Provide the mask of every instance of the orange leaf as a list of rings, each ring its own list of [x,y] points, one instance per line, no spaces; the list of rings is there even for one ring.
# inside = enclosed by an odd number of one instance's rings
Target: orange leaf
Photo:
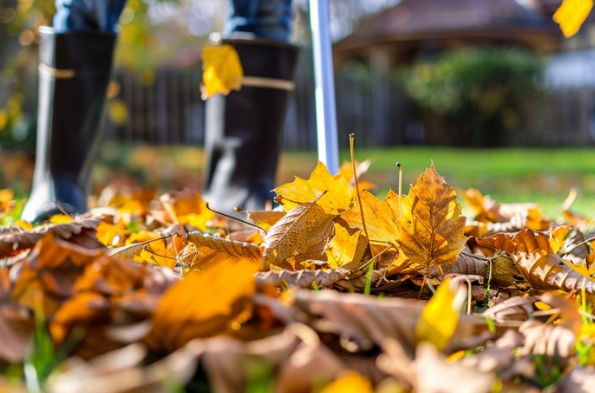
[[[230,332],[238,327],[251,316],[252,308],[251,297],[256,288],[254,274],[258,269],[258,262],[246,259],[242,259],[232,263],[214,265],[204,273],[191,272],[167,291],[161,300],[152,318],[153,328],[147,340],[150,347],[154,349],[164,349],[173,350],[182,346],[194,338],[209,337]]]
[[[407,197],[402,199],[402,217],[399,221],[399,235],[398,242],[401,249],[410,260],[412,270],[427,269],[433,266],[454,263],[465,245],[467,238],[464,234],[465,224],[465,217],[461,215],[461,207],[456,198],[456,194],[453,188],[447,185],[443,178],[437,173],[433,164],[417,180],[416,184],[412,186]]]

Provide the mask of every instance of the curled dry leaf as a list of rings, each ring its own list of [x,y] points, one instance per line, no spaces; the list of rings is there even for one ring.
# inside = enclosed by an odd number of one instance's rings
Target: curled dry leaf
[[[96,230],[100,222],[100,219],[90,218],[59,224],[49,224],[37,227],[32,230],[0,236],[0,257],[2,258],[11,256],[16,252],[32,248],[46,233],[51,233],[57,238],[69,241],[87,248],[101,248],[104,246],[96,239]]]
[[[543,255],[539,253],[528,254],[522,253],[512,255],[518,269],[528,283],[530,283],[534,288],[543,289],[561,289],[568,292],[584,289],[588,294],[595,294],[595,281],[590,277],[573,268],[571,263],[563,261],[561,257],[557,254],[551,254]]]
[[[247,258],[256,260],[260,260],[261,254],[260,248],[254,244],[226,239],[220,237],[204,235],[199,232],[192,232],[188,234],[187,240],[193,243],[198,247],[203,247],[212,249],[232,257],[239,258]]]
[[[550,293],[546,293],[538,299],[556,310],[556,323],[543,323],[537,320],[531,320],[524,323],[519,330],[525,337],[525,342],[523,348],[523,354],[535,354],[553,356],[559,355],[563,358],[569,357],[574,350],[576,341],[581,331],[582,320],[573,298],[567,299],[561,296]]]
[[[516,296],[505,300],[486,310],[482,315],[498,323],[503,324],[509,322],[518,322],[522,323],[530,318],[535,310],[534,305],[536,299],[533,297],[524,297]]]
[[[454,264],[441,267],[434,267],[428,270],[428,277],[443,280],[446,275],[473,275],[483,277],[485,283],[489,283],[491,287],[508,287],[513,285],[518,279],[522,277],[511,258],[506,255],[502,255],[489,259],[480,257],[467,252],[462,252]]]
[[[218,264],[202,273],[191,272],[167,291],[160,301],[152,317],[153,328],[146,340],[150,348],[157,349],[174,350],[181,347],[194,338],[208,337],[231,332],[234,329],[238,329],[242,323],[250,317],[252,310],[252,302],[250,298],[255,291],[256,286],[254,277],[254,273],[258,270],[258,262],[250,259],[242,259],[225,264]]]
[[[416,183],[410,190],[408,196],[401,201],[402,218],[399,222],[399,234],[398,243],[401,250],[410,260],[409,271],[426,270],[434,266],[451,264],[455,262],[467,239],[464,235],[465,218],[461,214],[461,208],[456,199],[456,194],[453,188],[448,186],[432,165],[418,179]]]
[[[299,269],[299,262],[311,259],[321,259],[325,248],[331,236],[333,227],[333,220],[336,216],[332,214],[327,214],[323,208],[316,202],[309,202],[295,208],[270,228],[265,238],[263,257],[262,261],[264,270],[268,270],[271,265],[292,270]]]
[[[330,270],[317,270],[313,271],[309,270],[291,271],[285,270],[262,272],[256,273],[256,280],[261,284],[270,284],[278,286],[282,283],[291,286],[295,286],[303,288],[321,287],[330,288],[336,283],[349,277],[352,272],[346,269],[339,268]]]

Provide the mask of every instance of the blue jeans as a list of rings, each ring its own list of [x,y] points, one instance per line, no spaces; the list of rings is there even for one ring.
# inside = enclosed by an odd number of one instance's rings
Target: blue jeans
[[[229,36],[235,32],[250,33],[258,37],[288,42],[290,38],[292,13],[291,6],[291,0],[229,0],[232,6],[232,11],[229,17],[226,29],[225,36]],[[87,31],[91,30],[117,33],[117,23],[127,0],[56,0],[56,12],[53,22],[55,33],[63,33],[82,30]]]

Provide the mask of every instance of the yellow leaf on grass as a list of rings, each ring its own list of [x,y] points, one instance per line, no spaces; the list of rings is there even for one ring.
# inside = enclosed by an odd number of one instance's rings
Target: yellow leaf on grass
[[[450,279],[447,279],[441,284],[436,292],[423,309],[416,326],[416,338],[420,341],[426,341],[431,343],[440,350],[444,350],[455,332],[459,321],[459,310],[455,302],[457,291],[450,288]]]
[[[374,391],[371,381],[355,371],[350,370],[341,374],[338,379],[325,387],[320,393],[373,393]]]
[[[411,261],[410,270],[417,270],[427,269],[434,266],[454,263],[465,245],[467,238],[464,234],[465,224],[465,217],[461,215],[461,207],[456,198],[456,193],[454,189],[446,184],[443,178],[437,173],[433,164],[417,180],[416,184],[412,186],[407,197],[402,199],[401,203],[402,217],[399,221],[399,233],[398,244],[403,252]]]
[[[553,16],[553,20],[560,25],[561,30],[566,37],[571,37],[577,33],[593,8],[593,0],[564,0]]]
[[[255,293],[256,285],[254,275],[258,270],[258,262],[247,259],[241,259],[227,263],[217,264],[203,273],[191,272],[167,291],[159,303],[152,319],[153,323],[153,328],[147,339],[149,346],[154,349],[175,350],[195,338],[204,338],[227,333],[236,329],[250,317],[252,308],[251,296]]]
[[[203,48],[201,57],[203,64],[203,96],[209,98],[216,94],[222,94],[227,95],[232,90],[240,90],[243,78],[243,69],[236,49],[230,45],[217,45],[215,46],[207,46]]]
[[[360,266],[363,257],[366,250],[367,240],[361,229],[353,230],[351,234],[346,227],[336,223],[334,225],[335,235],[328,245],[326,252],[330,267],[334,269],[341,267],[348,269],[354,269]]]
[[[317,205],[321,207],[327,214],[339,214],[349,209],[352,201],[352,193],[346,180],[341,174],[335,175],[331,175],[324,164],[320,162],[311,174],[310,178],[306,180],[298,177],[292,182],[279,186],[273,190],[281,199],[279,202],[285,211],[289,211],[302,204],[315,201],[326,191],[326,194],[317,201]]]

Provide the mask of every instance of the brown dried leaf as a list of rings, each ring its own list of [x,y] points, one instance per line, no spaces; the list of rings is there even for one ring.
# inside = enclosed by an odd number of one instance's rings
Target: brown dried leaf
[[[572,291],[584,288],[587,293],[591,294],[595,294],[595,282],[592,278],[582,274],[571,267],[571,263],[565,263],[558,254],[551,254],[543,255],[539,253],[528,254],[522,253],[517,253],[512,256],[518,269],[528,283],[534,287],[540,289],[561,289],[565,291]]]
[[[352,272],[348,269],[340,269],[310,271],[312,270],[289,271],[283,269],[278,271],[260,272],[256,274],[256,280],[261,284],[271,284],[277,286],[283,283],[291,286],[295,286],[303,288],[312,288],[312,286],[331,288],[336,283],[349,277]]]
[[[514,296],[516,297],[509,298],[486,310],[482,315],[498,323],[515,322],[523,322],[529,319],[535,310],[533,306],[536,300],[534,297],[526,297]]]
[[[254,244],[226,239],[219,237],[204,235],[199,232],[189,232],[187,239],[198,247],[203,247],[212,249],[232,257],[239,258],[247,258],[256,260],[260,260],[261,256],[261,251],[259,247]]]
[[[574,298],[568,299],[551,293],[547,293],[539,297],[539,300],[557,310],[555,321],[550,321],[553,323],[544,323],[537,320],[531,320],[524,323],[518,330],[525,336],[525,341],[522,353],[527,355],[531,353],[541,355],[568,357],[574,353],[576,340],[581,330],[582,320],[575,302]]]
[[[299,262],[309,259],[321,259],[332,232],[333,227],[332,223],[335,215],[325,213],[325,210],[316,203],[310,202],[299,206],[293,209],[273,226],[268,232],[263,245],[265,249],[263,253],[263,269],[268,270],[272,265],[291,270],[299,269]]]
[[[103,248],[103,246],[96,238],[96,230],[101,220],[94,218],[87,218],[61,224],[50,224],[37,227],[32,230],[23,232],[0,236],[0,258],[8,257],[19,251],[33,248],[40,238],[48,233],[52,233],[56,238],[65,240],[89,248]]]
[[[471,275],[483,277],[486,284],[489,280],[491,287],[508,287],[513,285],[520,276],[519,272],[511,258],[506,255],[500,255],[494,258],[488,259],[477,256],[466,252],[462,252],[454,264],[445,266],[440,268],[436,267],[429,269],[428,273],[428,277],[437,279],[442,281],[445,276],[453,274],[458,275]]]
[[[436,172],[433,163],[418,179],[416,183],[411,189],[407,197],[402,199],[401,203],[402,217],[399,221],[399,234],[398,243],[401,249],[410,260],[409,269],[413,271],[426,270],[434,266],[451,264],[455,262],[467,239],[464,235],[465,217],[461,215],[461,207],[456,199],[456,194],[453,188],[447,185],[443,178]]]

